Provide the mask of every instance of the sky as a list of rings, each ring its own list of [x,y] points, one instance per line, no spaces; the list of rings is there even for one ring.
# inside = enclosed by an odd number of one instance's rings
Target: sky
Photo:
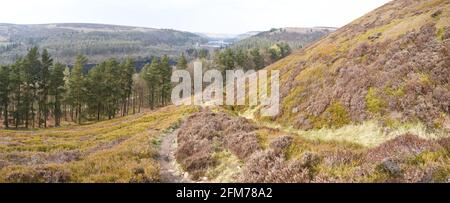
[[[0,23],[31,24],[58,23],[97,23],[173,29],[194,32],[239,34],[249,31],[264,31],[272,28],[291,27],[313,27],[318,26],[341,27],[376,8],[390,1],[388,0],[157,0],[38,0],[4,0],[1,4]]]

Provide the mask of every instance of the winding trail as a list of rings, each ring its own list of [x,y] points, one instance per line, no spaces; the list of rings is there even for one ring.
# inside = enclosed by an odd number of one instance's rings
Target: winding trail
[[[169,183],[189,183],[193,181],[188,178],[188,174],[182,171],[177,165],[175,157],[175,153],[177,146],[176,138],[179,130],[176,130],[172,132],[162,136],[161,146],[159,154],[159,161],[161,169],[160,173],[162,182]]]

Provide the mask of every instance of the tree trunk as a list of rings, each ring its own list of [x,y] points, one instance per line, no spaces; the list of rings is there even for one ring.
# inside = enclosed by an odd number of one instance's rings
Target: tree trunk
[[[65,121],[69,120],[67,118],[67,106],[68,105],[64,104],[64,117]]]
[[[61,112],[61,105],[59,103],[58,94],[56,94],[55,97],[54,115],[55,119],[55,127],[59,127],[60,126]]]
[[[25,128],[28,128],[29,126],[29,110],[27,107],[25,115]]]
[[[19,105],[20,107],[21,99],[21,93],[20,95],[21,89],[19,84],[17,96],[17,101],[18,99],[17,104],[18,108],[16,110],[15,116],[14,114],[16,120],[15,121],[15,128],[17,129],[19,124],[20,114]]]
[[[97,106],[97,121],[100,121],[100,103],[98,103]]]
[[[8,101],[5,101],[4,108],[5,108],[4,111],[4,118],[5,118],[4,122],[5,128],[9,128],[9,125],[8,116],[9,118],[8,113]]]
[[[78,104],[78,124],[81,124],[81,104]]]
[[[47,128],[47,124],[48,114],[47,103],[45,98],[44,105],[44,128]]]
[[[36,120],[35,119],[36,115],[35,117],[35,113],[34,109],[33,104],[31,104],[31,108],[32,120],[32,128],[35,128],[35,122]]]
[[[38,101],[38,105],[37,116],[38,124],[38,128],[41,128],[41,118],[42,110],[41,112],[42,106],[42,105],[41,101]]]

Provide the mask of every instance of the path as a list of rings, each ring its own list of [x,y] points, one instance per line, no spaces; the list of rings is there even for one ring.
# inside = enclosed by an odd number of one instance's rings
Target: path
[[[176,141],[178,130],[176,130],[163,136],[162,139],[160,151],[159,161],[161,169],[161,176],[162,182],[171,183],[188,183],[192,181],[185,177],[185,173],[180,170],[176,163],[175,156],[174,156],[176,149],[177,145]]]

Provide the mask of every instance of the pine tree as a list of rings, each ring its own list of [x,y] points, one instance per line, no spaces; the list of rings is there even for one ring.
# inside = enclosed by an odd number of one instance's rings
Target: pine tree
[[[105,88],[106,98],[105,96],[106,111],[109,119],[111,119],[115,117],[118,109],[119,102],[122,97],[121,98],[122,92],[122,87],[120,87],[120,79],[118,79],[118,77],[120,73],[120,64],[114,59],[110,59],[105,62],[105,69],[104,73],[105,81]]]
[[[169,57],[165,55],[165,56],[162,57],[160,65],[159,72],[158,76],[160,77],[160,82],[159,86],[160,86],[161,99],[161,103],[164,107],[166,104],[166,103],[170,97],[171,85],[171,78],[172,70],[169,63]]]
[[[104,103],[106,100],[106,93],[107,95],[106,88],[106,81],[105,76],[106,76],[105,72],[107,64],[104,62],[94,67],[89,71],[87,80],[86,81],[88,92],[87,96],[88,102],[88,106],[91,110],[96,112],[96,117],[97,121],[100,121],[102,112],[102,110],[105,106]]]
[[[70,108],[71,120],[81,124],[83,118],[92,119],[94,112],[98,121],[105,114],[110,120],[121,112],[123,116],[127,115],[131,100],[133,100],[133,114],[135,111],[135,98],[142,100],[145,86],[149,88],[149,103],[153,109],[158,105],[166,104],[171,86],[170,80],[171,70],[168,57],[164,56],[161,61],[154,59],[151,65],[147,65],[142,74],[142,79],[136,73],[133,59],[127,59],[122,64],[113,59],[106,60],[93,68],[85,74],[84,70],[88,59],[81,55],[77,56],[76,61],[72,69],[60,63],[54,63],[49,53],[45,49],[39,56],[39,50],[33,46],[24,58],[7,67],[0,66],[0,113],[5,123],[5,127],[9,127],[9,116],[13,117],[16,129],[23,124],[25,128],[30,127],[30,121],[35,128],[36,118],[39,126],[47,127],[47,120],[51,115],[55,120],[55,126],[60,126],[63,115],[67,121],[67,113]]]
[[[199,50],[199,54],[198,54],[200,59],[206,59],[208,55],[208,50],[206,49],[201,49]]]
[[[53,64],[53,60],[46,49],[44,49],[41,56],[41,61],[42,65],[41,68],[41,72],[39,80],[39,122],[39,127],[41,127],[41,117],[44,122],[44,128],[48,127],[47,126],[48,112],[48,97],[50,85],[50,69]]]
[[[260,53],[259,49],[256,48],[252,50],[250,54],[251,54],[253,63],[256,69],[259,70],[263,68],[264,66],[264,59],[262,55]]]
[[[25,110],[24,108],[25,114],[25,127],[27,128],[29,127],[30,115],[31,113],[32,126],[34,129],[35,125],[35,108],[34,106],[36,102],[37,98],[37,94],[40,77],[41,69],[41,63],[39,60],[39,54],[37,46],[30,49],[23,62],[23,68],[24,78],[23,76],[25,86],[24,89],[24,100]]]
[[[223,51],[224,52],[219,52],[219,65],[221,66],[222,72],[226,71],[227,70],[233,70],[235,67],[235,57],[233,51],[230,49],[228,48]]]
[[[185,56],[184,57],[184,53],[182,53],[179,58],[177,62],[177,67],[178,69],[182,69],[182,70],[187,68],[187,65],[188,63]]]
[[[21,122],[23,118],[24,112],[27,109],[24,102],[23,103],[23,98],[22,98],[24,77],[23,78],[24,73],[23,68],[23,60],[19,59],[21,60],[17,60],[11,67],[10,78],[9,84],[10,82],[12,105],[14,106],[13,115],[15,128],[19,128],[18,127]]]
[[[0,109],[3,109],[4,122],[4,126],[9,129],[9,120],[8,122],[9,117],[8,112],[9,102],[10,82],[10,71],[9,67],[5,66],[1,66],[3,67],[0,67]]]
[[[239,49],[236,53],[235,57],[236,59],[236,63],[239,68],[247,69],[249,67],[246,67],[246,61],[248,60],[247,57],[246,53],[241,49]]]
[[[55,126],[58,127],[60,126],[61,120],[62,115],[61,104],[63,100],[63,94],[65,90],[64,88],[65,84],[64,78],[64,74],[65,66],[60,63],[56,63],[51,70],[50,78],[49,93],[53,98],[53,109],[55,122]]]
[[[135,72],[135,64],[133,60],[129,58],[125,60],[125,61],[121,66],[121,75],[120,73],[121,79],[121,86],[123,89],[122,100],[123,104],[122,111],[122,116],[124,116],[128,114],[128,108],[131,97],[133,90],[133,76]]]
[[[70,67],[66,66],[63,73],[64,75],[64,90],[65,90],[62,103],[63,103],[64,115],[64,120],[68,121],[67,112],[68,108],[72,102],[70,95],[70,76],[71,74]]]
[[[76,108],[76,112],[75,113],[77,122],[80,124],[81,123],[82,113],[82,107],[85,97],[84,97],[86,93],[85,82],[84,68],[87,62],[87,58],[82,55],[78,55],[74,66],[71,72],[71,74],[69,80],[69,96],[71,100],[72,106]]]
[[[155,109],[157,91],[159,88],[159,73],[160,63],[158,59],[154,58],[149,66],[148,63],[143,70],[143,79],[146,81],[148,89],[149,92],[148,97],[149,104],[151,109]]]

